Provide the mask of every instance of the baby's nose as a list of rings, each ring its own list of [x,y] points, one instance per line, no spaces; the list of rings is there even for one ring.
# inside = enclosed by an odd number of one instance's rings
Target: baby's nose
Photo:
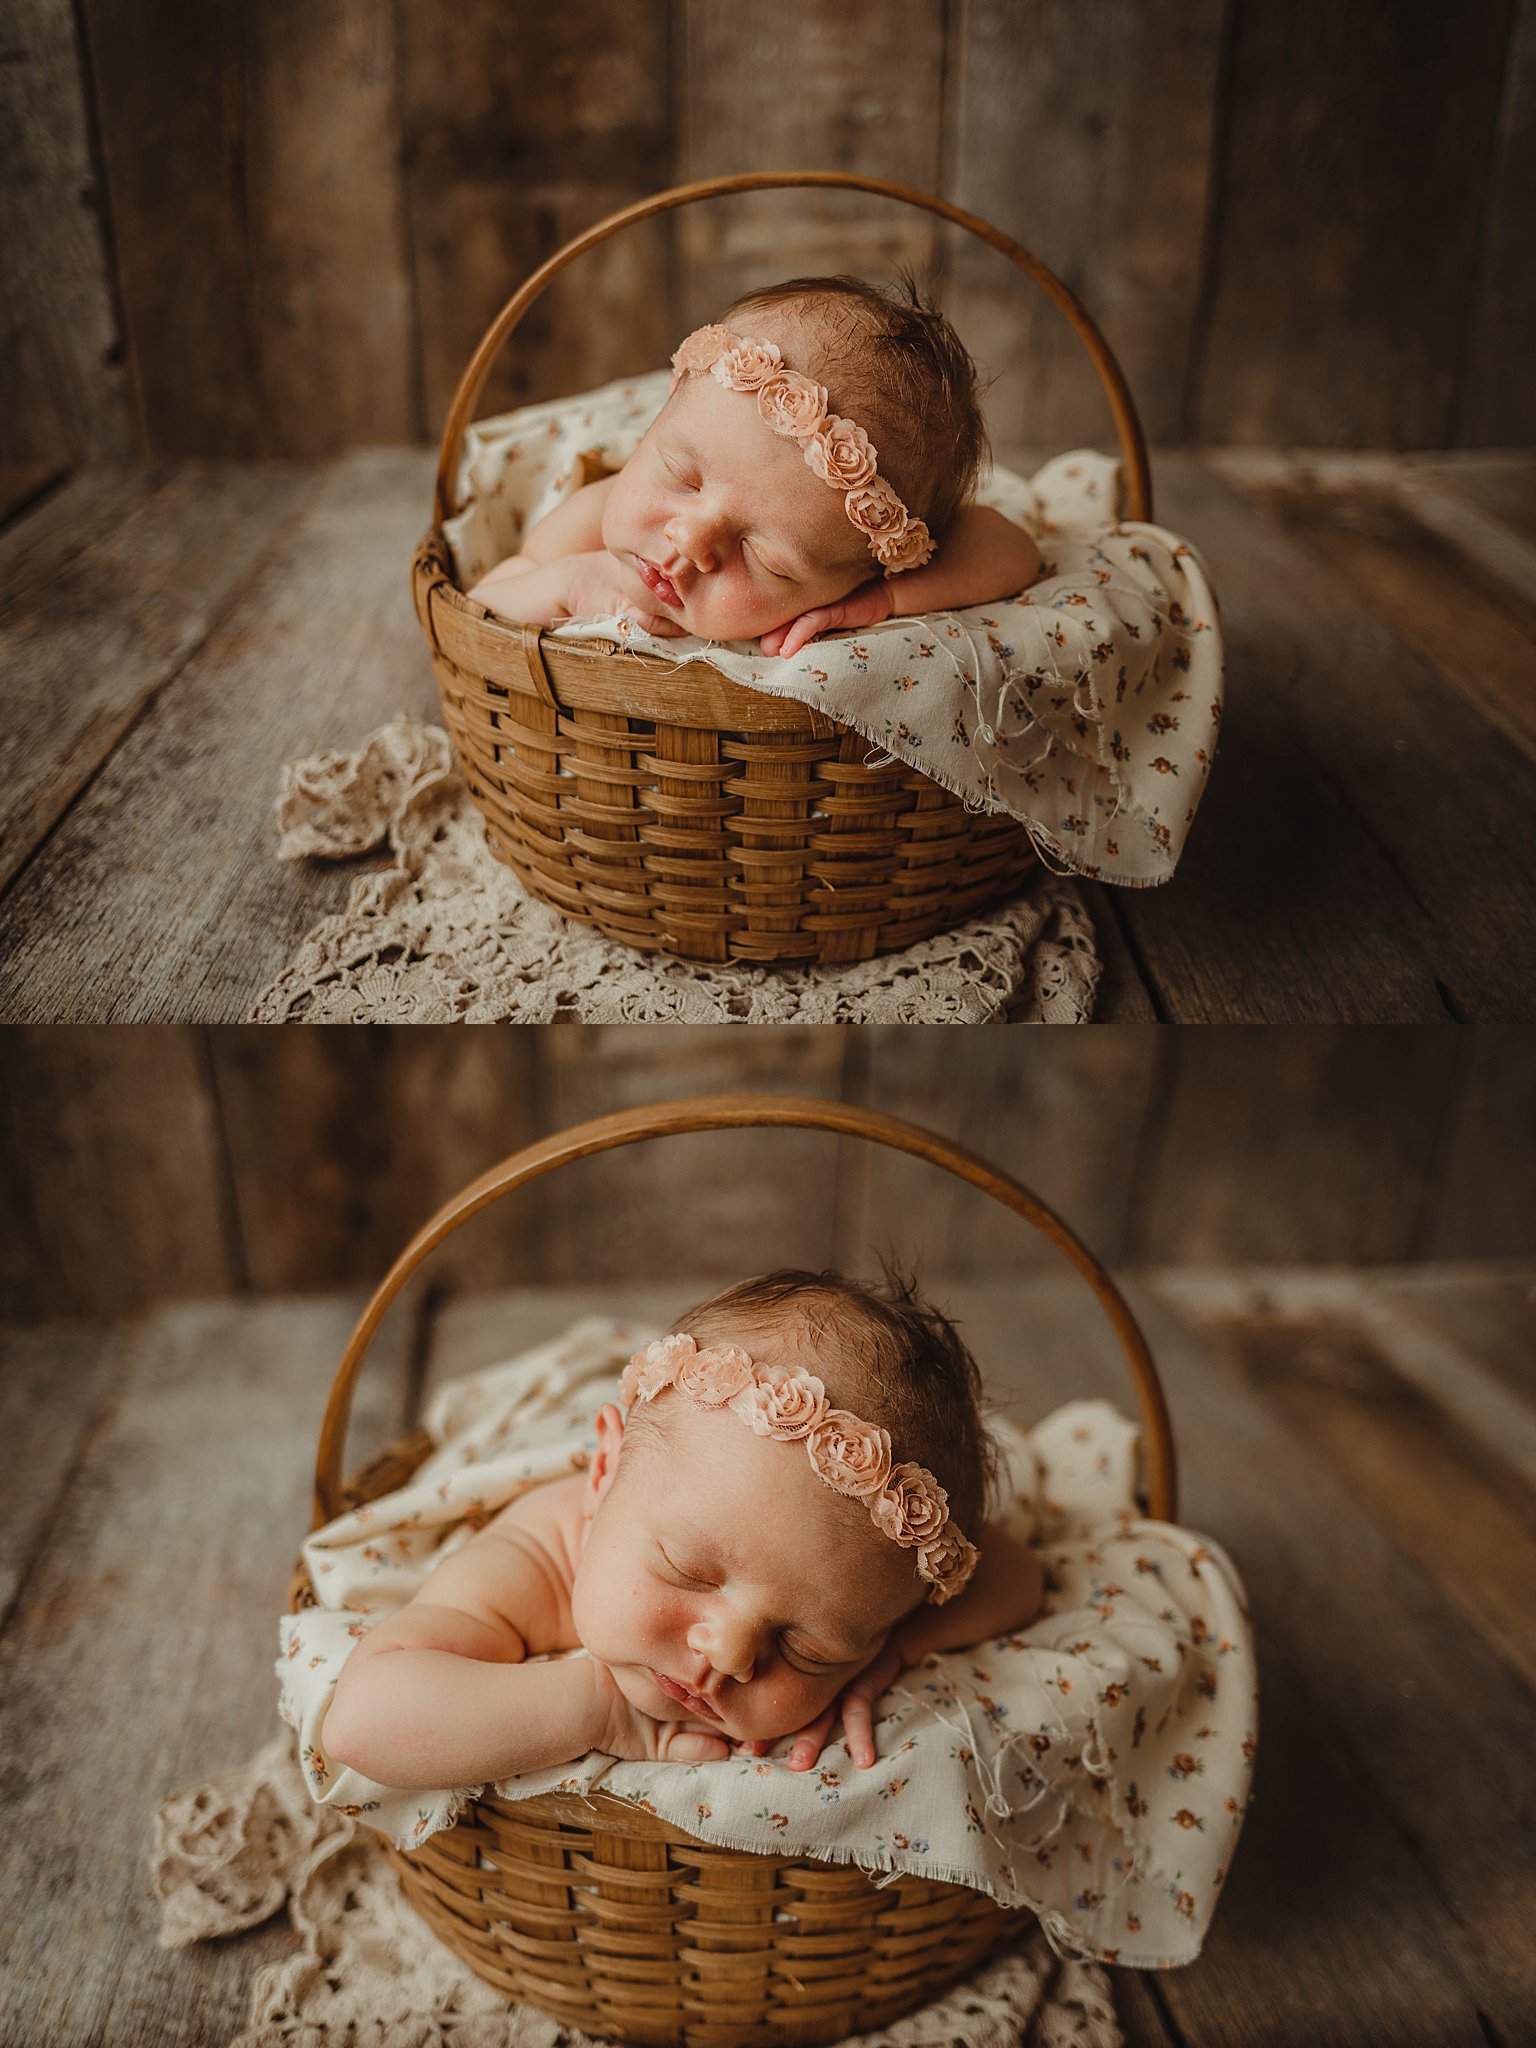
[[[678,519],[665,531],[667,539],[698,571],[712,571],[718,564],[717,545],[712,530],[701,522]]]
[[[755,1668],[757,1646],[752,1629],[737,1617],[721,1616],[695,1624],[688,1632],[687,1641],[690,1650],[706,1658],[713,1670],[742,1684],[749,1682]]]

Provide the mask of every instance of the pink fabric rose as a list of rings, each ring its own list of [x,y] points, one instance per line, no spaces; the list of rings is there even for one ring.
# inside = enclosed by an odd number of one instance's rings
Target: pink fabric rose
[[[744,392],[754,392],[778,373],[782,365],[781,350],[771,342],[737,337],[736,343],[714,361],[711,372],[724,388]]]
[[[869,1501],[872,1518],[881,1532],[904,1547],[917,1548],[937,1540],[948,1520],[947,1492],[926,1469],[909,1462],[894,1466],[883,1487]]]
[[[782,1442],[804,1439],[830,1412],[823,1381],[800,1368],[759,1367],[753,1384],[732,1399],[731,1412],[748,1423],[758,1435]]]
[[[640,1401],[649,1401],[673,1383],[681,1363],[696,1352],[695,1339],[684,1333],[675,1333],[649,1343],[629,1361],[620,1379],[620,1400],[628,1408]]]
[[[685,338],[671,359],[673,368],[680,375],[709,371],[723,354],[736,343],[738,337],[730,328],[719,325],[708,325],[697,329]]]
[[[753,1383],[754,1369],[750,1355],[738,1346],[721,1346],[698,1350],[680,1363],[676,1375],[676,1385],[679,1392],[700,1405],[710,1407],[724,1407]]]
[[[912,519],[899,534],[891,539],[880,538],[872,542],[873,552],[883,565],[889,576],[921,566],[931,559],[937,548],[925,523]]]
[[[943,1604],[960,1592],[971,1577],[980,1556],[975,1548],[951,1522],[935,1540],[920,1547],[918,1553],[918,1572],[930,1585],[929,1600],[934,1604]]]
[[[809,1458],[819,1477],[838,1492],[854,1498],[866,1499],[882,1487],[891,1470],[891,1442],[888,1431],[843,1410],[831,1408],[805,1439]]]
[[[805,459],[814,472],[825,482],[845,491],[867,484],[875,477],[877,464],[876,452],[863,429],[850,419],[833,414],[821,424],[805,444]]]
[[[851,489],[845,499],[845,510],[851,522],[872,539],[898,536],[908,522],[906,510],[894,489],[884,477],[876,476],[869,482]]]
[[[758,390],[758,408],[761,417],[776,435],[804,443],[813,435],[827,414],[828,396],[826,388],[795,371],[783,370],[768,379]]]

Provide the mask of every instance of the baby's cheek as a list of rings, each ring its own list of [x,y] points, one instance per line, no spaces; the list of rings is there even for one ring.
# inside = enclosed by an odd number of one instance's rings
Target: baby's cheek
[[[750,1719],[752,1726],[743,1733],[771,1739],[793,1733],[815,1718],[838,1695],[842,1680],[814,1680],[787,1667],[753,1682],[749,1688],[742,1721]]]

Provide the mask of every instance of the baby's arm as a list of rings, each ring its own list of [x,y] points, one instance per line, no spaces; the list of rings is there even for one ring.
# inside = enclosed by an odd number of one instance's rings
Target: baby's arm
[[[346,1662],[325,1719],[322,1740],[328,1757],[380,1783],[407,1789],[450,1787],[493,1780],[584,1755],[605,1740],[610,1716],[608,1674],[590,1657],[527,1665],[526,1655],[556,1645],[560,1599],[555,1563],[527,1532],[495,1523],[435,1569],[413,1599],[360,1640]]]
[[[911,616],[998,601],[1018,595],[1037,579],[1043,562],[1033,537],[991,507],[970,504],[956,514],[930,563],[889,579],[893,616]]]
[[[1044,1570],[1037,1552],[999,1527],[988,1524],[977,1539],[980,1561],[962,1593],[944,1605],[923,1604],[898,1626],[891,1638],[905,1668],[916,1664],[931,1654],[972,1645],[1026,1626],[1039,1613],[1044,1591]]]
[[[468,589],[467,595],[505,619],[544,628],[570,618],[630,616],[656,637],[676,637],[684,629],[652,609],[651,594],[641,578],[603,548],[601,537],[603,506],[614,479],[611,475],[583,487],[530,528],[521,551],[497,564]]]
[[[868,580],[838,603],[813,610],[761,636],[762,651],[788,658],[819,633],[840,628],[855,629],[897,616],[913,616],[1016,597],[1038,578],[1043,562],[1032,537],[993,508],[971,504],[957,512],[934,558],[925,566],[892,577]]]

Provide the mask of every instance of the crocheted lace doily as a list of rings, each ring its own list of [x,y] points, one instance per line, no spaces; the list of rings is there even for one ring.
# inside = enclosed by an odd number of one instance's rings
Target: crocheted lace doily
[[[387,842],[394,861],[357,879],[343,911],[317,924],[288,968],[256,999],[251,1022],[884,1022],[1089,1021],[1100,971],[1091,923],[1072,883],[1048,874],[1016,901],[902,952],[868,962],[772,970],[746,965],[705,965],[635,952],[535,901],[486,847],[483,825],[458,778],[447,733],[404,715],[377,731],[353,755],[325,754],[286,765],[277,810],[280,858],[357,856]]]
[[[582,2031],[528,2007],[513,2006],[465,1967],[407,1904],[369,1829],[309,1799],[286,1730],[242,1766],[209,1784],[175,1794],[156,1811],[151,1878],[162,1907],[160,1945],[167,1950],[254,1927],[288,1905],[297,1951],[255,1972],[247,2022],[227,2048],[469,2048],[602,2048]],[[848,2041],[843,2048],[1122,2048],[1107,1977],[1101,1967],[1055,1957],[1037,1927],[1018,1946],[988,1963],[969,1981],[893,2025]]]

